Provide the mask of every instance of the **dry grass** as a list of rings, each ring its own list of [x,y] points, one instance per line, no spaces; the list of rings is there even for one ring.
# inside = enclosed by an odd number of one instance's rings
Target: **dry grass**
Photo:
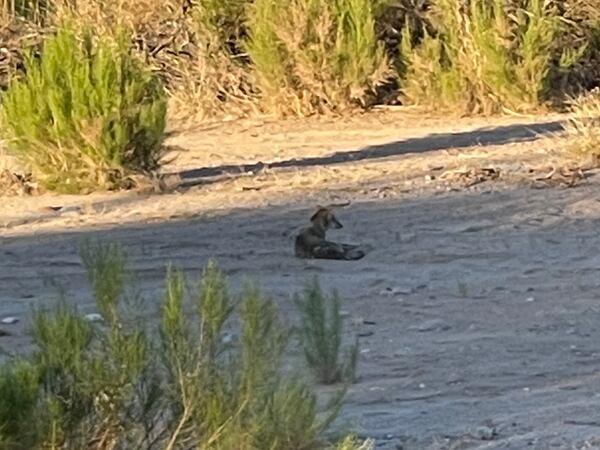
[[[358,104],[365,104],[366,95],[376,87],[392,76],[388,60],[385,54],[382,43],[378,41],[375,32],[375,2],[368,0],[345,0],[327,1],[287,0],[281,3],[270,0],[260,0],[253,3],[250,15],[250,39],[248,43],[248,51],[252,61],[257,84],[261,93],[261,105],[267,112],[277,115],[308,115],[316,113],[340,112]]]
[[[458,0],[437,0],[432,7],[431,20],[435,33],[425,33],[423,39],[417,45],[409,27],[404,29],[402,43],[402,55],[406,69],[403,87],[404,96],[408,103],[427,105],[434,108],[442,108],[464,114],[492,114],[500,112],[530,112],[538,110],[549,97],[552,69],[568,70],[581,56],[586,47],[564,50],[557,46],[557,41],[563,30],[558,13],[553,4],[539,0],[529,0],[523,4],[516,2],[473,0],[466,2]]]
[[[588,93],[572,99],[570,103],[570,110],[571,114],[565,128],[565,135],[560,139],[566,149],[568,154],[576,159],[582,164],[586,166],[598,166],[600,162],[600,89],[597,88]]]

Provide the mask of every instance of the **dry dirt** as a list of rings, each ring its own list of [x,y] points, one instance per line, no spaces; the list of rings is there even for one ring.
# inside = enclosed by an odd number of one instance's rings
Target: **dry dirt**
[[[0,214],[0,317],[16,316],[20,322],[0,327],[11,335],[0,337],[0,353],[10,354],[27,348],[26,325],[32,307],[51,305],[60,286],[86,312],[95,312],[76,251],[81,239],[93,236],[119,241],[125,246],[146,302],[142,314],[155,319],[167,260],[196,277],[209,257],[216,257],[236,290],[247,276],[258,280],[292,322],[296,317],[290,295],[301,289],[306,278],[317,273],[325,289],[337,288],[343,300],[348,338],[360,334],[359,380],[351,389],[340,422],[375,440],[379,449],[600,449],[600,222],[599,177],[592,171],[581,181],[561,153],[561,144],[538,135],[558,130],[558,117],[453,120],[426,118],[402,110],[370,113],[347,120],[275,122],[237,122],[175,132],[169,140],[178,158],[166,167],[168,185],[180,185],[160,195],[149,191],[83,196],[4,197]],[[351,203],[337,212],[345,228],[330,233],[333,240],[361,243],[371,249],[364,259],[354,262],[297,260],[292,254],[293,233],[306,222],[316,204]]]

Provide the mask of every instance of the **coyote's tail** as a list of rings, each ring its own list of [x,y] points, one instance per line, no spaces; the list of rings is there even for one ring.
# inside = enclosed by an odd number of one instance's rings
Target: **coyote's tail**
[[[353,245],[343,244],[327,243],[313,248],[313,257],[319,259],[346,260],[357,260],[362,258],[366,255],[364,251]]]

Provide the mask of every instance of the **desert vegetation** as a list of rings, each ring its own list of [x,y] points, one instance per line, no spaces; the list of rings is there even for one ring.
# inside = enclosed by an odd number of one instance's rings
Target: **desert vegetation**
[[[34,312],[30,333],[36,348],[31,354],[3,363],[0,369],[0,442],[5,449],[120,449],[174,449],[183,446],[210,449],[367,449],[369,445],[350,436],[334,438],[328,430],[341,408],[345,390],[344,384],[327,401],[320,401],[313,385],[304,374],[302,359],[290,362],[291,328],[283,322],[274,302],[266,297],[256,285],[248,283],[239,295],[230,294],[225,278],[214,260],[207,262],[197,289],[190,289],[181,271],[168,266],[160,310],[160,320],[155,329],[143,323],[135,313],[142,304],[127,270],[126,254],[117,244],[87,241],[79,251],[100,317],[92,322],[80,313],[69,298],[63,297],[53,309]],[[322,348],[325,337],[308,330],[306,321],[315,316],[312,312],[303,320],[304,336],[313,338],[304,348]],[[312,302],[325,303],[316,280],[311,286]],[[337,331],[339,341],[342,328],[337,316],[329,315],[327,325]],[[330,368],[330,361],[315,361]]]
[[[274,117],[341,114],[389,102],[431,108],[451,114],[526,113],[568,108],[570,97],[584,94],[597,85],[599,44],[598,7],[588,0],[561,2],[537,0],[430,0],[422,3],[405,0],[233,0],[196,2],[170,0],[164,3],[96,0],[84,4],[63,0],[2,2],[0,35],[3,41],[1,115],[6,146],[44,189],[66,192],[86,192],[97,189],[116,189],[134,185],[135,174],[152,172],[159,167],[166,120],[201,120],[262,115]]]

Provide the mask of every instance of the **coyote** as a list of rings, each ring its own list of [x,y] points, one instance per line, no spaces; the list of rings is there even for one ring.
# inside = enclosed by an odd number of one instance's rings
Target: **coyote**
[[[317,212],[310,219],[312,225],[302,230],[295,240],[295,255],[300,258],[334,259],[337,260],[358,260],[365,256],[365,252],[359,249],[359,246],[339,243],[330,242],[325,239],[327,229],[339,229],[343,227],[330,208],[319,206]]]

